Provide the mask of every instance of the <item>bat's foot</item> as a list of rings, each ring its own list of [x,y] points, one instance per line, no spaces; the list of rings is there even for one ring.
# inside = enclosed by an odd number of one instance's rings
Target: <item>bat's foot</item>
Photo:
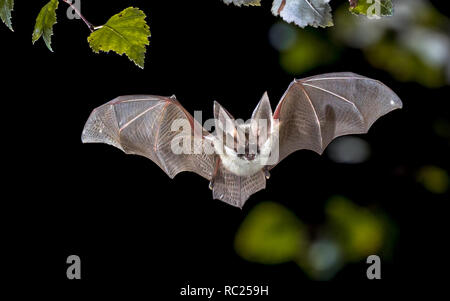
[[[210,181],[209,184],[209,189],[212,190],[213,190],[214,182],[215,181]]]
[[[270,173],[268,169],[266,168],[264,168],[265,179],[266,177],[267,181],[270,177]]]

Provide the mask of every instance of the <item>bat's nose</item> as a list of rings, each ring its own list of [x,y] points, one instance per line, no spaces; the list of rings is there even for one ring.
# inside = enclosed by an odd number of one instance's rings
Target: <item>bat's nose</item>
[[[255,154],[246,154],[246,158],[249,160],[253,160],[255,158]]]

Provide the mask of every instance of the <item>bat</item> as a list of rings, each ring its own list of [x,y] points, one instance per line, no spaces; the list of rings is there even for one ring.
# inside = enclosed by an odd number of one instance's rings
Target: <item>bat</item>
[[[169,97],[145,95],[121,96],[93,110],[84,127],[82,134],[82,143],[104,143],[112,145],[127,153],[145,156],[154,162],[171,178],[183,171],[194,172],[208,180],[214,198],[241,208],[251,195],[265,188],[271,169],[290,154],[298,150],[309,149],[321,155],[329,143],[335,138],[343,135],[367,133],[372,124],[380,117],[396,109],[402,108],[402,101],[392,90],[379,81],[356,74],[355,73],[331,73],[294,80],[285,92],[273,113],[267,93],[265,93],[253,112],[250,121],[240,122],[218,103],[214,101],[214,133],[204,127],[186,111],[174,96]],[[196,149],[201,151],[174,151],[174,146],[182,146],[189,150]],[[184,127],[175,124],[184,121]]]

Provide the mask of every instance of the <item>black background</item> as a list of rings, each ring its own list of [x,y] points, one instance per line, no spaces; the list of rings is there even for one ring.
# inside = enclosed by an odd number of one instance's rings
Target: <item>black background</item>
[[[323,202],[335,192],[369,202],[377,200],[398,225],[400,233],[393,262],[383,267],[383,281],[428,277],[410,271],[439,269],[445,252],[438,246],[444,238],[442,231],[448,224],[443,215],[444,198],[430,196],[409,175],[422,164],[439,164],[447,167],[448,143],[433,136],[430,124],[437,117],[448,119],[448,88],[430,90],[414,83],[399,83],[387,74],[368,65],[359,51],[348,49],[337,63],[316,69],[300,77],[327,72],[350,71],[381,80],[397,92],[404,102],[404,109],[382,117],[365,137],[374,150],[370,161],[357,165],[341,165],[308,151],[299,152],[283,161],[273,172],[266,189],[251,197],[242,210],[213,199],[206,180],[194,174],[181,173],[172,181],[154,164],[143,157],[129,156],[106,144],[81,144],[81,131],[92,109],[120,95],[135,94],[176,95],[187,111],[203,110],[205,119],[212,117],[213,100],[218,100],[236,117],[247,119],[263,93],[267,89],[273,108],[293,78],[279,67],[277,51],[270,46],[266,33],[277,19],[271,15],[269,1],[260,8],[239,8],[225,5],[220,1],[82,1],[82,10],[86,18],[94,24],[103,24],[110,16],[133,4],[146,12],[152,34],[143,71],[125,57],[92,53],[86,41],[89,31],[82,22],[65,18],[66,5],[61,2],[52,42],[54,53],[49,52],[42,40],[31,46],[31,35],[35,18],[45,1],[17,1],[13,17],[14,33],[0,25],[2,63],[3,147],[7,177],[4,201],[13,208],[4,211],[8,222],[4,230],[14,240],[6,246],[17,256],[11,257],[15,272],[11,278],[18,280],[44,281],[71,289],[117,284],[131,284],[148,295],[160,293],[176,296],[183,285],[269,284],[276,295],[286,292],[297,293],[306,286],[307,278],[295,264],[268,266],[250,263],[238,257],[233,250],[234,234],[248,211],[257,203],[266,200],[279,202],[294,210],[302,220],[312,225],[324,222]],[[72,254],[80,255],[82,262],[82,280],[78,282],[66,280],[66,257]],[[365,262],[346,266],[337,276],[337,280],[354,280],[365,284]]]

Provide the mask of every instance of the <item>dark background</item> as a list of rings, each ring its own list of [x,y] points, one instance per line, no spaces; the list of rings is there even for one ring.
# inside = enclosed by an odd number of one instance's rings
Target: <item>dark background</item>
[[[135,94],[176,95],[187,111],[202,110],[205,118],[212,117],[213,100],[218,100],[236,117],[247,119],[263,93],[267,89],[273,108],[293,78],[279,67],[277,51],[270,46],[266,33],[277,19],[271,15],[269,1],[263,1],[263,9],[226,6],[220,1],[82,1],[82,12],[92,24],[102,24],[111,16],[132,4],[146,12],[152,34],[146,57],[145,69],[141,70],[124,57],[113,54],[94,54],[87,45],[88,28],[80,21],[65,18],[66,5],[61,2],[52,42],[54,53],[49,52],[42,40],[31,46],[31,35],[35,18],[45,1],[17,1],[13,17],[14,33],[0,25],[2,66],[3,140],[2,145],[7,175],[5,201],[12,209],[4,210],[9,224],[3,230],[14,240],[7,246],[16,256],[10,261],[15,267],[14,279],[42,280],[71,288],[128,283],[149,294],[162,292],[176,296],[183,285],[269,284],[276,295],[286,292],[298,293],[308,279],[294,263],[270,266],[247,262],[234,252],[233,243],[235,232],[249,210],[261,201],[270,200],[286,205],[308,224],[320,224],[324,218],[324,200],[336,193],[362,200],[361,206],[376,200],[396,224],[400,233],[391,262],[383,266],[383,282],[425,277],[444,262],[443,231],[449,225],[443,210],[447,196],[429,194],[409,176],[422,164],[436,164],[448,168],[448,143],[433,136],[430,124],[437,117],[449,120],[448,88],[428,89],[418,84],[397,82],[388,73],[372,68],[357,50],[347,49],[337,62],[298,76],[302,77],[326,72],[351,71],[381,80],[395,91],[404,102],[404,108],[381,118],[364,138],[371,144],[373,153],[369,161],[359,165],[341,165],[307,150],[286,158],[273,172],[266,189],[252,196],[242,210],[213,199],[206,180],[194,174],[181,173],[172,181],[153,163],[142,157],[124,155],[120,150],[101,144],[82,145],[80,137],[85,122],[94,108],[120,95]],[[366,265],[364,261],[346,266],[333,279],[367,282],[365,274]],[[72,254],[80,255],[82,262],[82,280],[77,282],[66,280],[66,257]],[[444,1],[433,1],[439,9]],[[297,194],[299,183],[306,183]]]

